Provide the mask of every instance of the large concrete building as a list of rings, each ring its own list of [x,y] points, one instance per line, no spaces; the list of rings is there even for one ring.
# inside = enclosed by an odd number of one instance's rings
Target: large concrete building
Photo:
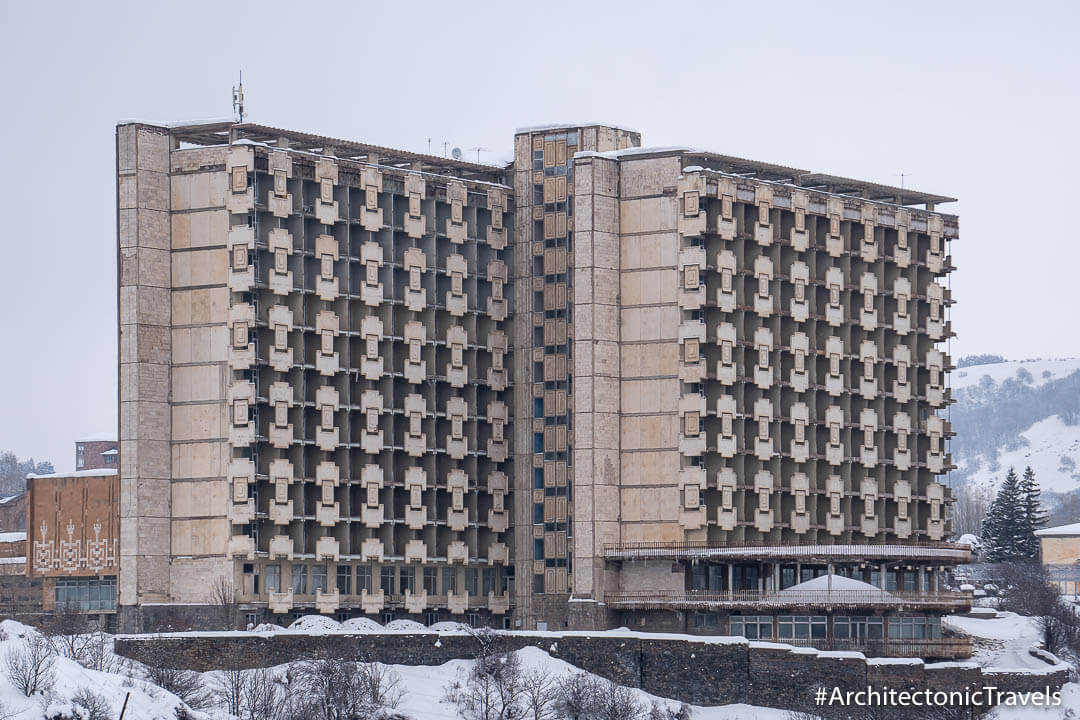
[[[121,602],[131,625],[150,622],[148,609],[202,602],[215,577],[231,579],[252,618],[316,612],[438,619],[451,616],[515,627],[634,627],[743,632],[774,636],[839,604],[861,618],[904,607],[930,614],[968,602],[943,590],[943,570],[968,558],[967,549],[948,544],[950,492],[937,479],[950,468],[948,423],[937,412],[948,404],[948,242],[957,236],[956,217],[935,210],[949,198],[694,150],[642,148],[639,133],[597,124],[527,128],[516,133],[512,165],[492,167],[255,125],[226,123],[165,128],[129,123],[117,128],[120,280]],[[801,607],[800,616],[765,613],[775,607]]]

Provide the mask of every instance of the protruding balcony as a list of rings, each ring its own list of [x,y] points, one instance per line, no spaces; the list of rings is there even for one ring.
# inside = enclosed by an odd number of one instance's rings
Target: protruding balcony
[[[316,544],[315,555],[317,560],[330,560],[337,562],[340,557],[340,546],[338,540],[331,536],[325,536],[317,539]]]
[[[255,556],[255,549],[254,538],[246,535],[234,535],[229,538],[227,549],[227,555],[230,557],[241,557],[250,560],[254,560]]]
[[[447,603],[448,611],[452,614],[458,615],[463,614],[467,611],[468,607],[469,597],[467,593],[456,593],[449,591],[447,593]]]
[[[294,544],[292,538],[287,535],[276,535],[271,538],[269,545],[269,558],[280,558],[290,560],[293,558],[293,552]]]
[[[488,608],[491,613],[495,615],[505,615],[509,610],[509,596],[504,593],[498,595],[492,591],[488,595]]]
[[[286,592],[270,592],[268,598],[268,609],[273,614],[285,614],[289,612],[294,605],[294,596],[291,588]]]
[[[421,614],[428,606],[428,593],[424,588],[418,593],[414,593],[410,590],[406,588],[404,596],[404,605],[407,612],[413,614]]]
[[[340,592],[336,589],[327,592],[320,589],[316,589],[316,597],[315,604],[319,613],[324,614],[331,614],[336,612],[340,606]]]
[[[386,596],[381,587],[373,592],[366,589],[361,590],[361,608],[365,614],[375,614],[381,611],[385,605]]]

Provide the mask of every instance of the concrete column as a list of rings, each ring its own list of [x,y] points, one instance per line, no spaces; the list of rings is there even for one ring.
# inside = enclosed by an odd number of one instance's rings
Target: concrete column
[[[887,571],[887,567],[886,563],[881,563],[880,568],[880,582],[879,580],[880,589],[884,591],[887,586],[886,575]]]
[[[727,579],[729,593],[734,591],[733,582],[733,564],[729,563],[727,566],[728,572]]]
[[[781,588],[780,587],[780,567],[779,563],[773,563],[773,592],[779,592]]]

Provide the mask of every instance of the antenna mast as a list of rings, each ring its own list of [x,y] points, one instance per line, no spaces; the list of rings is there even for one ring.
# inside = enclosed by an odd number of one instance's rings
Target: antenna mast
[[[243,123],[245,114],[244,105],[244,98],[242,80],[242,69],[240,75],[239,85],[233,87],[232,92],[233,111],[239,117],[239,123]]]

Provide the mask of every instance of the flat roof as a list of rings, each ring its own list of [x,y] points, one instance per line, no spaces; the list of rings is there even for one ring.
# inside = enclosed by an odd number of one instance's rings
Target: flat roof
[[[196,145],[224,145],[243,140],[274,146],[284,139],[289,149],[336,156],[343,159],[459,177],[463,179],[507,184],[506,174],[511,167],[476,163],[269,126],[256,123],[236,123],[228,120],[166,125],[171,135],[181,141]],[[774,182],[782,182],[809,189],[899,205],[934,205],[957,201],[953,197],[812,171],[804,169],[689,148],[658,148],[638,147],[601,155],[610,156],[661,154],[681,154],[689,165],[697,165],[716,171]],[[549,124],[518,128],[515,133],[603,126],[639,133],[613,124],[612,123]]]
[[[168,126],[171,135],[181,141],[196,145],[225,145],[242,140],[274,146],[283,138],[287,143],[287,149],[330,155],[343,159],[459,177],[466,179],[491,182],[498,178],[501,182],[506,171],[504,166],[476,163],[325,136],[253,123],[238,123],[225,121]]]
[[[1046,537],[1059,537],[1080,536],[1080,522],[1071,524],[1047,528],[1035,531],[1035,536]]]
[[[958,201],[952,197],[849,178],[802,169],[704,151],[689,151],[684,157],[695,160],[693,164],[702,165],[706,168],[734,175],[741,175],[774,182],[782,182],[809,189],[821,190],[832,194],[845,195],[900,205],[938,204]]]
[[[118,473],[117,469],[92,469],[87,470],[68,472],[62,472],[47,474],[37,474],[31,473],[27,475],[27,479],[40,479],[57,478],[80,477],[115,475]]]

